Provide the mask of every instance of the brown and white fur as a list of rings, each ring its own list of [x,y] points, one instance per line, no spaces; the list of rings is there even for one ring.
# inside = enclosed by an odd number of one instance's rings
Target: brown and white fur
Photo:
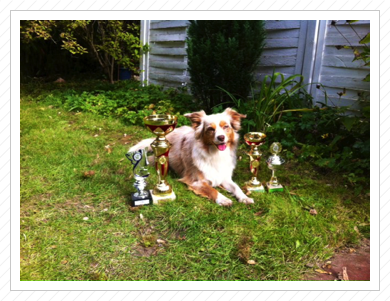
[[[229,108],[222,113],[210,115],[206,115],[204,111],[189,113],[184,115],[192,121],[192,127],[187,126],[183,126],[176,129],[166,137],[171,144],[169,156],[169,163],[171,168],[181,177],[180,181],[184,182],[193,191],[197,194],[213,200],[218,204],[224,206],[232,206],[232,201],[217,191],[214,187],[220,186],[235,196],[239,202],[250,204],[254,202],[252,198],[248,198],[236,183],[232,179],[233,171],[236,165],[236,150],[239,138],[238,131],[240,127],[241,118],[247,117]],[[143,140],[136,145],[130,148],[130,152],[147,147],[153,142],[154,138]]]

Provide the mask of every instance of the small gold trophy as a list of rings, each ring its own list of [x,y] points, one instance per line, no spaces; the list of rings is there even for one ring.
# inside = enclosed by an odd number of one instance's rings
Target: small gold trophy
[[[282,191],[283,191],[283,186],[279,183],[275,174],[275,171],[280,169],[283,163],[284,165],[285,161],[285,160],[278,155],[282,150],[282,146],[279,142],[275,142],[271,144],[270,151],[273,155],[268,158],[267,163],[269,169],[272,170],[272,174],[271,178],[269,182],[267,182],[267,187],[269,192]]]
[[[257,147],[265,143],[266,134],[259,132],[250,132],[246,134],[245,133],[244,138],[245,142],[250,146],[251,146],[251,150],[248,154],[250,158],[250,170],[252,174],[252,179],[246,183],[246,188],[248,191],[252,191],[265,192],[264,188],[261,182],[257,178],[258,171],[260,167],[260,159],[262,154]]]
[[[171,185],[166,182],[166,178],[168,171],[169,163],[168,156],[171,145],[164,135],[166,135],[175,129],[177,122],[177,116],[161,114],[159,115],[151,115],[144,118],[144,123],[149,130],[154,134],[158,136],[151,145],[155,158],[155,165],[159,180],[151,192],[154,204],[156,204],[160,201],[165,200],[174,200],[176,196],[172,189]]]

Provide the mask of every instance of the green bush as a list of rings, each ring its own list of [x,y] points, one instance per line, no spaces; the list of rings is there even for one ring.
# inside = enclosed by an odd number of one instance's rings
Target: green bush
[[[355,187],[355,192],[360,193],[364,185],[368,184],[370,165],[370,114],[369,105],[363,106],[359,115],[347,115],[349,107],[333,107],[322,104],[321,108],[317,107],[311,112],[289,112],[283,115],[281,119],[269,128],[269,135],[270,141],[280,141],[287,150],[287,157],[291,160],[295,159],[299,162],[310,161],[323,170],[332,170],[345,173],[343,176],[349,184]]]
[[[248,96],[253,82],[253,72],[258,64],[260,56],[264,47],[265,36],[264,21],[201,21],[190,21],[190,25],[188,29],[187,49],[188,59],[188,68],[191,79],[191,91],[194,96],[209,113],[214,106],[224,103],[229,100],[229,96],[216,87],[220,87],[228,91],[237,97],[244,98]]]

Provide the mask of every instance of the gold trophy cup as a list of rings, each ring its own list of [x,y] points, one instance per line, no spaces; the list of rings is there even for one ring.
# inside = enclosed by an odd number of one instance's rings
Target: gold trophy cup
[[[157,136],[151,145],[155,158],[155,165],[159,180],[151,192],[154,204],[156,204],[160,201],[165,200],[174,200],[176,196],[172,189],[171,185],[167,183],[166,178],[168,172],[169,164],[168,156],[171,145],[164,135],[166,135],[175,129],[177,122],[177,117],[172,115],[160,114],[158,115],[151,115],[144,118],[144,123],[151,132]]]
[[[282,146],[279,142],[275,142],[271,144],[270,151],[273,155],[269,157],[267,161],[268,168],[272,171],[272,175],[270,180],[271,181],[267,182],[267,186],[268,192],[284,191],[283,190],[283,186],[279,183],[277,178],[275,174],[275,171],[280,170],[282,166],[285,162],[285,160],[279,156],[279,154],[282,150]]]
[[[265,143],[266,134],[259,132],[250,132],[246,134],[245,133],[244,138],[245,142],[250,146],[251,146],[251,150],[248,154],[250,158],[250,170],[252,174],[252,179],[246,183],[246,189],[249,191],[253,191],[264,192],[265,190],[261,182],[257,178],[258,171],[260,167],[260,159],[262,155],[258,147]]]

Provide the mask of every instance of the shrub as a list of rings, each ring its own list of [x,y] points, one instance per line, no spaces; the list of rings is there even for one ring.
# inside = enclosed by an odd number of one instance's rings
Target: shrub
[[[191,91],[194,96],[206,110],[210,111],[216,105],[224,103],[230,98],[217,87],[220,87],[227,90],[234,95],[240,98],[246,98],[249,94],[251,85],[253,81],[253,72],[258,64],[260,56],[264,47],[265,36],[264,21],[201,21],[190,21],[190,25],[188,29],[188,37],[187,41],[188,67],[191,79]]]

